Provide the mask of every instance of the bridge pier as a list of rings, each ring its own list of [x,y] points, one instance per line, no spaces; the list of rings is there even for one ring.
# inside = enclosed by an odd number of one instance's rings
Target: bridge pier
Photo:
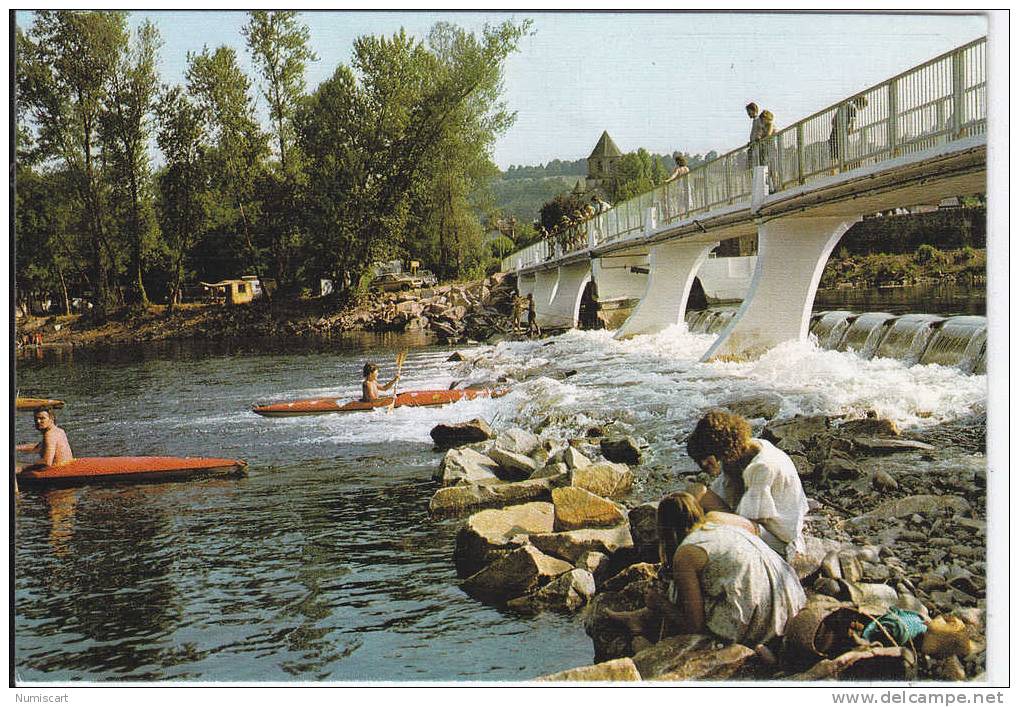
[[[555,280],[550,289],[548,300],[539,300],[536,293],[535,297],[537,325],[543,328],[573,328],[577,326],[577,320],[582,296],[585,287],[592,277],[590,260],[583,261],[559,266],[555,271],[547,271],[549,281]],[[541,277],[546,272],[538,272],[538,283],[543,282]]]
[[[615,339],[623,339],[642,334],[652,334],[683,321],[690,289],[698,269],[718,242],[698,243],[676,241],[657,244],[651,247],[649,257],[650,271],[645,292],[636,309],[615,334]]]
[[[743,305],[702,359],[737,358],[758,356],[777,344],[791,340],[806,340],[811,311],[819,280],[831,252],[842,236],[860,217],[834,217],[788,217],[768,221],[759,227],[758,254],[755,272]]]
[[[527,273],[525,274],[518,274],[517,279],[517,291],[519,296],[526,298],[528,294],[533,294],[535,286],[535,273]]]

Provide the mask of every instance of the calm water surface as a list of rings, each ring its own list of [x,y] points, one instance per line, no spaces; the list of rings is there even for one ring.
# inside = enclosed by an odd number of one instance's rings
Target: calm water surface
[[[248,460],[248,479],[24,492],[16,500],[15,648],[18,679],[26,681],[185,680],[219,681],[422,680],[520,680],[592,661],[593,651],[579,621],[550,614],[528,619],[483,606],[459,591],[451,559],[457,520],[434,521],[426,510],[436,484],[429,479],[441,456],[431,450],[428,429],[448,411],[406,411],[267,420],[247,411],[254,401],[330,394],[355,398],[365,358],[379,359],[385,376],[394,341],[341,342],[326,351],[263,355],[222,352],[223,347],[177,345],[94,355],[79,352],[56,359],[18,361],[18,384],[22,393],[43,392],[66,400],[62,421],[78,456],[148,454],[228,456]],[[404,379],[445,388],[451,380],[446,349],[416,349],[409,356]],[[15,421],[18,442],[38,437],[24,413]],[[486,401],[472,409],[456,409],[457,419],[479,414]]]

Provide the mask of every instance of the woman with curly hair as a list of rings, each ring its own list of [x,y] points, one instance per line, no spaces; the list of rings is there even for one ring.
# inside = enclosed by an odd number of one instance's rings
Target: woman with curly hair
[[[753,438],[749,423],[740,416],[722,411],[711,411],[700,420],[687,441],[687,453],[703,470],[717,476],[709,488],[697,483],[688,489],[705,509],[735,513],[761,525],[761,538],[774,550],[790,559],[803,548],[803,524],[808,505],[796,468],[789,456],[766,440]]]
[[[726,639],[753,646],[783,635],[786,623],[805,604],[805,595],[794,570],[758,537],[755,525],[740,516],[714,511],[706,512],[690,493],[680,492],[665,497],[658,505],[657,520],[662,568],[659,576],[667,582],[664,594],[652,588],[645,595],[646,608],[625,612],[605,611],[606,618],[622,623],[634,634],[653,640],[665,635],[708,632]]]

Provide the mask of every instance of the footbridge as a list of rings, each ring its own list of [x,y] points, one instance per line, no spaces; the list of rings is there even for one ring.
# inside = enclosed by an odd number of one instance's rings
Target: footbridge
[[[616,333],[617,339],[654,332],[683,321],[691,286],[702,263],[721,240],[756,234],[759,243],[756,269],[744,303],[704,358],[754,356],[781,342],[806,338],[816,289],[828,257],[844,233],[863,216],[895,208],[937,203],[944,198],[980,193],[986,190],[986,37],[935,58],[805,118],[750,148],[745,145],[695,168],[682,177],[613,207],[581,224],[564,238],[537,242],[504,258],[501,270],[516,274],[519,293],[533,296],[539,326],[563,328],[576,327],[583,291],[593,280],[600,301],[639,298],[639,304]]]

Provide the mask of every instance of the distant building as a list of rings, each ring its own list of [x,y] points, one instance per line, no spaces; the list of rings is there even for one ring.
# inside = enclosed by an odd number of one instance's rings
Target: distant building
[[[587,188],[589,190],[600,185],[614,175],[623,156],[620,150],[606,131],[603,132],[587,161],[588,165]]]

